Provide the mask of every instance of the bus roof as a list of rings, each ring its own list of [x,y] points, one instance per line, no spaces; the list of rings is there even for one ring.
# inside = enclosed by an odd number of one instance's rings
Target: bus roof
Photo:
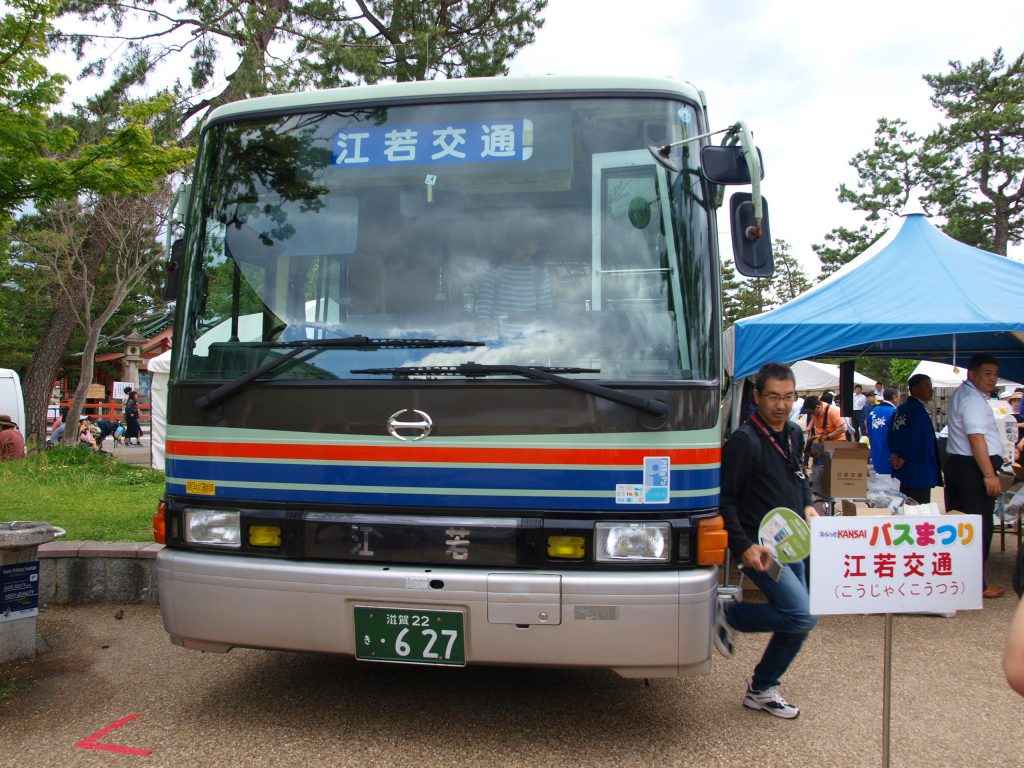
[[[498,95],[559,93],[569,95],[658,94],[685,99],[704,105],[703,94],[691,84],[662,78],[574,76],[540,76],[536,77],[490,77],[380,84],[266,96],[233,102],[217,108],[207,118],[207,124],[263,113],[278,113],[359,102],[434,100],[440,97],[474,97]]]

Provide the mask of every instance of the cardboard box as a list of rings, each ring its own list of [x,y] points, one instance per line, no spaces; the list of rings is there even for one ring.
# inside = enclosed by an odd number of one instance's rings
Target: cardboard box
[[[825,466],[822,489],[825,496],[833,498],[863,498],[867,492],[867,463],[870,451],[864,444],[847,441],[828,441],[824,444],[826,449]]]
[[[864,502],[856,502],[845,499],[840,502],[841,514],[844,516],[887,516],[891,514],[890,510],[886,508],[873,508]]]

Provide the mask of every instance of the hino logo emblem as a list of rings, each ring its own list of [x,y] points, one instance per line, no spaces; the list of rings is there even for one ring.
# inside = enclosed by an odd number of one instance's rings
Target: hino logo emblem
[[[429,435],[432,429],[432,421],[428,414],[419,410],[406,409],[393,414],[388,418],[387,427],[389,434],[397,439],[405,441],[410,440],[414,441],[419,440]],[[399,417],[411,412],[420,419],[415,421],[400,421]],[[416,434],[402,434],[399,430],[417,430]]]

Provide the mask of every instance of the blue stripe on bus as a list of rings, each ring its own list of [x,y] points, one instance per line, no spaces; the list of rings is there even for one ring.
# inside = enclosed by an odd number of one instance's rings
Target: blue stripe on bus
[[[229,462],[201,459],[168,459],[166,472],[171,477],[210,481],[231,481],[251,483],[291,483],[298,484],[477,489],[501,488],[530,490],[591,491],[614,491],[616,484],[643,484],[642,468],[618,470],[571,470],[560,468],[499,469],[495,468],[388,466],[314,465],[279,463]],[[695,469],[678,468],[671,470],[671,489],[676,490],[699,490],[719,487],[720,470],[716,467]]]
[[[653,511],[691,510],[711,508],[718,505],[719,497],[717,491],[704,495],[676,498],[665,504],[616,504],[614,497],[605,497],[519,496],[512,494],[496,496],[466,494],[426,495],[394,492],[388,493],[373,493],[293,489],[239,488],[221,485],[217,487],[215,497],[219,500],[264,501],[299,503],[354,504],[368,507],[381,506],[434,507],[442,506],[453,509],[468,508],[499,509],[595,510],[619,511],[624,513],[641,509]],[[184,484],[170,479],[167,486],[170,493],[186,494]],[[209,497],[196,496],[197,501]]]

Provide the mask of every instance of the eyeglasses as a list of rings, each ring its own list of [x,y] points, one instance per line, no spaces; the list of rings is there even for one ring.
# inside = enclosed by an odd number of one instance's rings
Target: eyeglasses
[[[771,393],[760,396],[771,405],[777,405],[783,403],[790,404],[790,405],[794,403],[796,399],[795,393],[791,393],[786,395],[779,395],[775,393]]]

